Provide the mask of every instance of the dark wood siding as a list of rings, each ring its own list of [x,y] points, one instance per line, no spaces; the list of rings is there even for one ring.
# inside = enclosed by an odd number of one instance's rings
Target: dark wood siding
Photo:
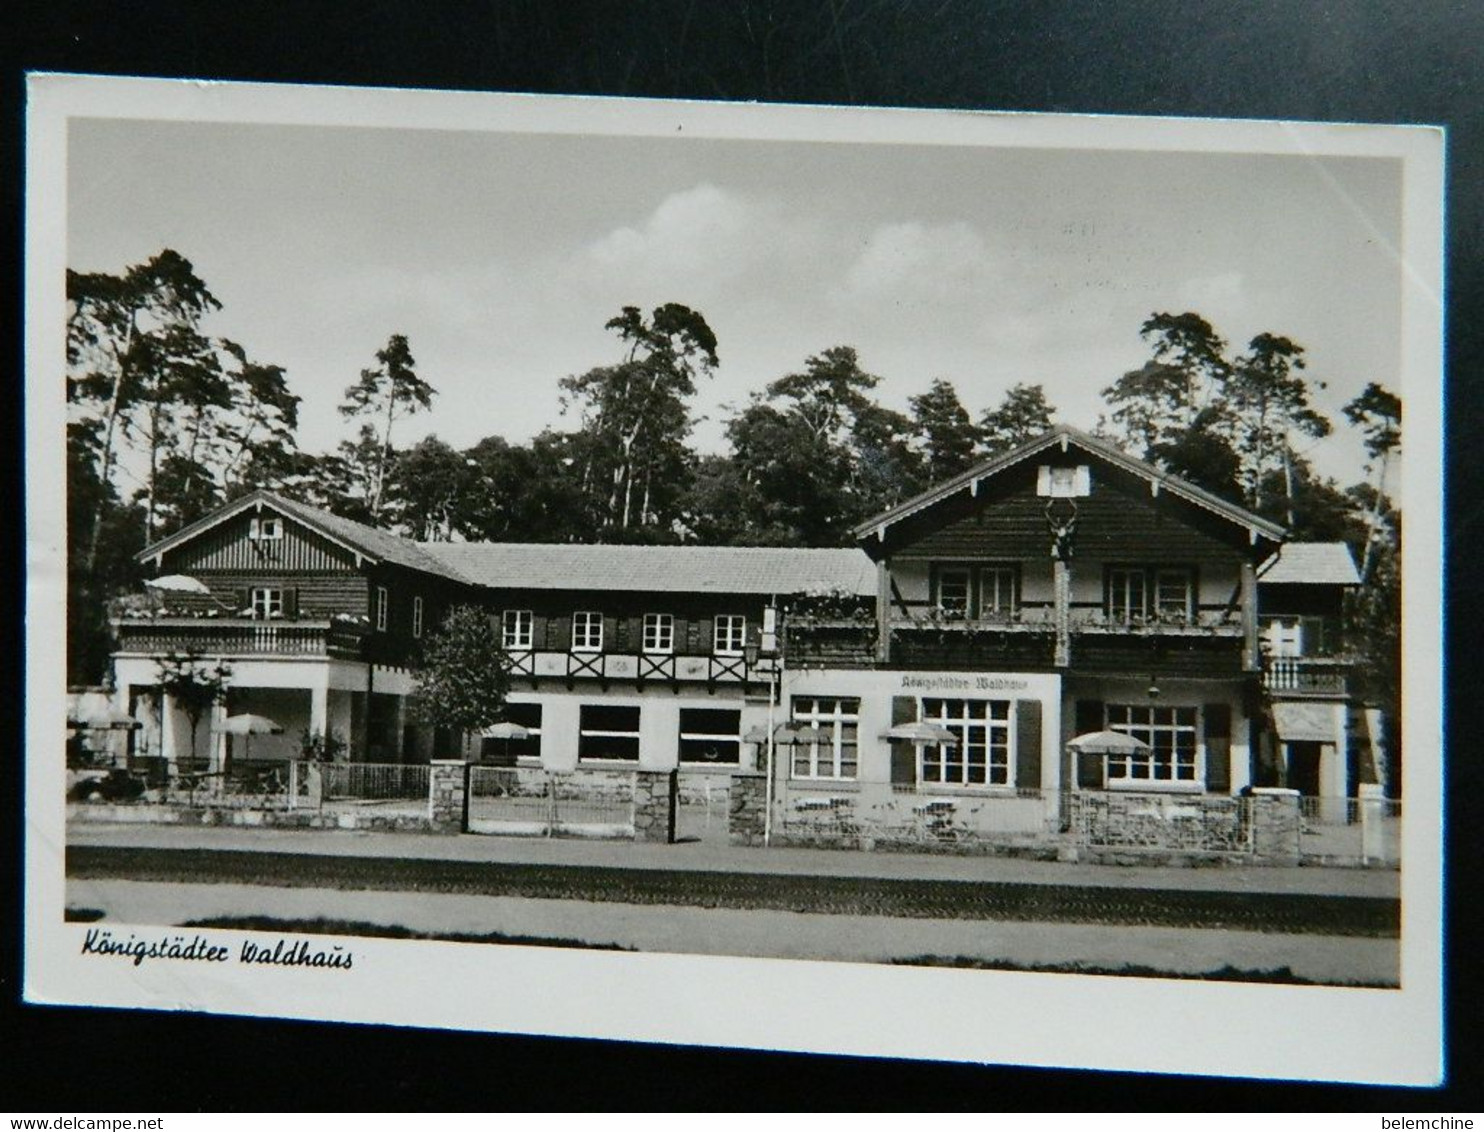
[[[195,570],[191,575],[211,589],[211,598],[198,597],[187,603],[194,612],[203,612],[214,604],[218,611],[237,613],[248,607],[250,589],[261,587],[284,589],[286,606],[296,607],[298,617],[309,619],[325,618],[339,614],[363,617],[367,612],[367,579],[353,571],[330,573],[295,573],[277,570],[264,569],[256,572]]]
[[[901,630],[894,633],[892,647],[892,667],[916,669],[1015,671],[1048,671],[1053,669],[1053,639],[1050,635],[1026,633],[981,633],[971,638],[965,632],[925,630]]]
[[[1126,561],[1237,562],[1251,554],[1246,530],[1166,491],[1152,497],[1147,481],[1108,464],[1098,463],[1074,450],[1068,457],[1046,455],[1044,462],[1091,463],[1091,494],[1077,500],[1077,524],[1072,544],[1076,557]],[[1051,541],[1046,516],[1046,499],[1036,494],[1037,466],[1043,459],[1034,459],[982,483],[977,499],[966,491],[898,525],[890,535],[889,554],[947,560],[1005,560],[1044,559],[1050,552]]]
[[[1188,636],[1144,636],[1088,633],[1074,637],[1072,644],[1072,670],[1080,674],[1100,674],[1112,676],[1143,676],[1213,678],[1242,676],[1242,643],[1239,638]]]
[[[161,573],[194,573],[200,571],[257,572],[301,572],[356,571],[355,555],[295,520],[266,508],[261,512],[245,512],[203,532],[163,556]],[[276,540],[251,539],[251,523],[264,517],[281,519],[284,537]]]
[[[785,643],[785,653],[791,663],[830,668],[870,668],[876,665],[875,630],[870,626],[812,626],[791,628],[788,632]]]

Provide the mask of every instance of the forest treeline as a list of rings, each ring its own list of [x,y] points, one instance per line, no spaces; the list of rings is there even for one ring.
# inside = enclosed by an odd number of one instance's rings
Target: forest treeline
[[[436,376],[421,373],[408,337],[393,331],[372,358],[345,360],[350,381],[339,406],[347,431],[333,452],[304,452],[296,441],[299,399],[284,369],[204,329],[221,305],[186,257],[168,249],[117,274],[69,272],[67,278],[69,680],[94,683],[108,670],[110,608],[141,582],[139,549],[258,487],[417,539],[841,546],[856,523],[1045,430],[1057,417],[1041,383],[1016,383],[994,405],[967,407],[945,377],[909,399],[906,414],[878,402],[881,380],[849,345],[827,345],[750,396],[725,422],[726,451],[702,454],[691,445],[695,399],[719,363],[720,346],[703,313],[681,304],[621,309],[605,324],[613,337],[613,358],[583,374],[552,377],[562,391],[562,420],[523,444],[494,434],[463,450],[430,435],[411,442],[409,420],[436,403]],[[1137,328],[1149,351],[1141,368],[1109,378],[1094,431],[1132,453],[1283,524],[1295,539],[1348,541],[1366,580],[1351,619],[1372,648],[1394,654],[1399,616],[1397,569],[1399,517],[1384,490],[1387,467],[1399,455],[1401,403],[1381,382],[1370,382],[1333,421],[1317,408],[1302,345],[1267,331],[1236,349],[1199,313],[1153,313]],[[1347,486],[1315,473],[1304,450],[1337,427],[1360,430],[1369,460],[1364,479]]]

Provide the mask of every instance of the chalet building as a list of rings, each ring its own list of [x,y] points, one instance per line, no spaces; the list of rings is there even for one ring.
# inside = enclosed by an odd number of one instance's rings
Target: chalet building
[[[210,728],[191,724],[157,689],[160,658],[176,652],[229,662],[231,688],[218,716],[248,711],[276,719],[286,734],[252,739],[253,759],[296,756],[304,733],[343,737],[353,760],[413,763],[459,750],[455,740],[417,722],[413,674],[421,645],[453,604],[478,604],[498,623],[513,682],[506,714],[524,736],[484,740],[485,758],[562,771],[587,766],[730,772],[761,766],[768,747],[788,805],[845,796],[1016,797],[1051,817],[1064,790],[1234,794],[1249,786],[1290,784],[1308,793],[1344,797],[1376,778],[1376,716],[1351,699],[1340,603],[1359,579],[1342,544],[1284,544],[1281,528],[1070,427],[1058,427],[861,525],[856,549],[813,549],[416,543],[259,491],[142,552],[158,577],[156,606],[119,619],[115,679],[120,705],[158,729],[142,743],[168,759],[221,757]],[[1111,730],[1141,741],[1128,751],[1074,753],[1074,737]]]

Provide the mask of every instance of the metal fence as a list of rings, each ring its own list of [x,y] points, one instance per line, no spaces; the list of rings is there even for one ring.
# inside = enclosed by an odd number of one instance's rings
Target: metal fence
[[[425,765],[334,762],[316,764],[321,780],[321,797],[324,802],[347,801],[371,803],[401,801],[427,802],[429,796],[431,767]],[[301,776],[307,778],[307,768],[301,766]]]
[[[1329,798],[1305,797],[1301,799],[1299,851],[1306,858],[1341,862],[1359,860],[1368,863],[1397,864],[1401,855],[1401,802],[1395,799],[1375,798]]]
[[[634,831],[634,776],[632,772],[555,772],[538,769],[474,766],[469,771],[468,802],[469,832],[508,835],[632,838]]]

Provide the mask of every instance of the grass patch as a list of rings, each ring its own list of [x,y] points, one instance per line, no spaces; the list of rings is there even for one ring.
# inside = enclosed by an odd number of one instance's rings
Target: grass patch
[[[105,915],[104,911],[97,909],[69,906],[64,909],[64,922],[94,922],[102,920]]]
[[[1397,989],[1396,982],[1353,980],[1330,982],[1300,976],[1287,966],[1263,970],[1242,969],[1228,965],[1208,972],[1178,972],[1137,964],[1126,964],[1115,967],[1085,962],[1042,963],[987,959],[963,956],[951,957],[925,955],[891,960],[892,965],[926,966],[1039,973],[1111,976],[1316,986],[1338,986],[1368,989]]]
[[[487,933],[425,932],[399,926],[321,917],[313,919],[285,919],[267,916],[208,917],[177,925],[183,928],[204,928],[279,933],[328,935],[488,944],[498,944],[620,951],[636,950],[616,944],[596,944],[578,940],[549,938],[493,932]]]

